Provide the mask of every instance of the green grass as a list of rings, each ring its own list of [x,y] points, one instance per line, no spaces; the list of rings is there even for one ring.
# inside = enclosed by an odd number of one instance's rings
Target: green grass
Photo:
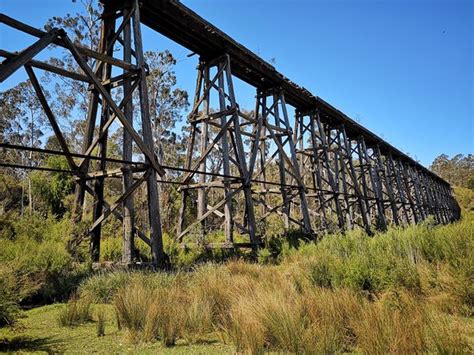
[[[129,353],[152,354],[160,353],[179,354],[186,354],[190,353],[201,354],[211,354],[230,353],[234,352],[232,347],[215,342],[207,344],[188,345],[181,342],[171,348],[164,348],[160,342],[135,344],[127,341],[124,331],[118,331],[113,306],[109,305],[94,305],[93,310],[93,321],[71,328],[58,325],[57,319],[65,304],[56,304],[36,308],[25,312],[14,328],[0,328],[0,352],[47,353]],[[105,317],[105,336],[97,337],[98,306],[103,310]]]

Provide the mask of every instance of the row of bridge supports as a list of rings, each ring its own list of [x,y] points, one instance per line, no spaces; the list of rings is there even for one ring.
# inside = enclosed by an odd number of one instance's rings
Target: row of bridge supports
[[[317,110],[296,113],[291,126],[283,89],[277,87],[257,90],[255,111],[243,114],[237,104],[233,88],[230,56],[225,55],[210,61],[201,60],[198,69],[198,78],[194,103],[189,119],[191,126],[191,137],[188,148],[186,168],[191,171],[184,176],[181,196],[182,200],[178,226],[178,235],[180,241],[199,224],[201,235],[212,229],[206,227],[206,220],[218,216],[222,218],[227,243],[233,243],[233,230],[249,235],[251,243],[258,245],[265,229],[256,227],[274,212],[282,218],[285,228],[295,228],[317,235],[330,231],[351,229],[357,226],[371,234],[376,230],[384,230],[390,225],[406,225],[419,222],[432,215],[438,223],[448,223],[457,219],[459,213],[449,185],[440,183],[415,166],[394,157],[391,152],[383,152],[378,145],[367,145],[364,136],[349,136],[343,122],[335,122]],[[186,217],[186,211],[192,204],[189,200],[191,190],[197,190],[197,204],[196,215]],[[207,176],[209,171],[216,172],[222,171],[225,177]],[[239,193],[244,203],[238,205]],[[218,101],[213,107],[211,97]],[[211,194],[213,205],[207,202]],[[223,206],[224,213],[218,211]]]
[[[98,52],[73,44],[64,31],[54,29],[49,32],[41,31],[1,14],[0,22],[39,38],[37,42],[20,53],[0,52],[7,59],[0,65],[0,81],[4,80],[21,67],[25,68],[61,147],[60,151],[15,146],[4,141],[0,144],[2,148],[30,150],[65,156],[76,184],[74,221],[82,220],[87,194],[93,201],[92,221],[87,233],[90,237],[92,261],[99,261],[102,223],[112,215],[123,223],[123,263],[134,262],[135,238],[140,238],[151,247],[152,264],[165,264],[160,211],[159,183],[180,184],[180,209],[177,218],[177,241],[189,243],[220,229],[224,232],[225,245],[258,248],[272,223],[281,223],[284,229],[298,229],[316,237],[332,231],[361,227],[369,234],[392,225],[404,225],[421,221],[432,215],[438,223],[449,223],[459,218],[459,208],[453,197],[449,184],[422,169],[416,163],[403,159],[371,141],[366,136],[349,133],[344,121],[328,115],[316,108],[303,111],[297,107],[291,118],[282,87],[263,82],[256,90],[255,108],[251,111],[243,111],[237,102],[231,56],[225,53],[200,59],[193,104],[188,119],[190,130],[185,166],[166,166],[158,158],[153,144],[146,78],[147,73],[140,27],[140,3],[135,0],[125,2],[119,10],[105,6]],[[89,107],[86,119],[86,132],[81,153],[71,152],[32,68],[44,70],[89,84]],[[49,44],[55,44],[69,50],[82,72],[75,73],[32,59]],[[148,215],[146,233],[138,228],[134,208],[134,195],[141,186],[146,184]],[[123,128],[122,159],[112,159],[107,156],[109,128],[117,121]],[[124,193],[111,203],[106,201],[104,187],[107,178],[121,178]],[[166,178],[169,171],[182,172],[176,181]],[[133,96],[138,97],[138,108],[133,107]],[[1,166],[20,167],[6,162],[0,162]],[[119,88],[123,90],[118,103],[116,93]],[[133,117],[139,113],[140,125]]]

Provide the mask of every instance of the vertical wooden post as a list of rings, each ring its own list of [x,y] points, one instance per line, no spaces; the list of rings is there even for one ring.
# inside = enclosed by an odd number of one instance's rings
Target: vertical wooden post
[[[135,47],[135,54],[140,77],[139,80],[140,110],[141,114],[143,141],[148,147],[153,147],[153,141],[149,111],[149,104],[144,57],[140,24],[140,10],[138,0],[135,0],[135,7],[133,19],[133,27]],[[166,263],[163,247],[159,201],[159,196],[157,182],[157,175],[155,170],[150,167],[151,171],[147,179],[147,184],[149,216],[149,221],[151,229],[151,244],[152,264],[162,266]],[[156,157],[152,157],[154,158],[156,162]]]
[[[85,201],[86,186],[87,182],[83,175],[89,170],[89,159],[85,159],[84,162],[80,168],[81,175],[79,175],[79,180],[75,188],[75,190],[73,220],[76,223],[82,220]],[[86,153],[93,140],[95,126],[98,108],[98,95],[92,90],[89,94],[88,102],[89,102],[84,140],[82,146],[82,154]]]
[[[419,212],[422,221],[426,218],[429,213],[427,209],[427,207],[425,199],[422,193],[422,187],[421,187],[417,172],[414,167],[408,165],[410,179],[411,179],[415,194],[415,196],[417,203],[417,208]]]
[[[189,170],[191,169],[194,151],[194,145],[196,140],[197,128],[197,122],[195,121],[195,117],[190,117],[191,131],[190,136],[188,141],[186,153],[187,153],[186,159],[185,168]],[[177,236],[181,235],[185,228],[185,216],[187,208],[188,196],[188,189],[185,187],[181,187],[181,202],[178,215]],[[201,59],[198,68],[196,84],[194,98],[194,103],[193,107],[197,106],[200,99],[200,95],[203,84],[204,78],[203,72],[204,70],[204,63]]]
[[[311,146],[313,152],[311,161],[314,162],[313,171],[313,186],[315,190],[318,197],[319,203],[319,208],[321,215],[321,228],[326,230],[327,226],[326,206],[326,202],[325,195],[323,189],[323,180],[321,174],[322,167],[320,161],[319,145],[317,140],[316,129],[314,122],[313,116],[310,114],[309,119]],[[302,123],[303,121],[303,117],[301,117]]]
[[[288,196],[286,184],[287,184],[285,164],[283,153],[279,151],[278,155],[279,175],[280,183],[282,184],[280,188],[283,200],[284,225],[287,230],[290,228],[290,222],[289,224],[290,216],[290,202]],[[281,125],[281,120],[279,110],[279,99],[278,95],[275,91],[273,94],[274,117],[275,121],[275,124],[279,129]],[[278,144],[282,145],[282,139],[281,135],[277,135]],[[267,107],[266,98],[265,100],[265,107]],[[269,113],[268,111],[265,116],[268,117]]]
[[[295,143],[291,134],[291,126],[289,120],[285,99],[283,91],[280,91],[280,97],[279,99],[282,107],[283,115],[283,121],[288,131],[288,140],[290,153],[290,157],[293,167],[293,171],[298,181],[298,191],[300,202],[300,208],[303,221],[304,228],[306,233],[312,233],[312,229],[309,214],[305,188],[303,181],[301,177],[301,173],[297,159]]]
[[[101,176],[95,179],[93,188],[95,197],[94,197],[93,220],[95,221],[103,214],[104,198],[104,186],[105,178]],[[99,51],[110,56],[112,54],[112,50],[106,52],[109,44],[114,33],[115,25],[115,19],[109,17],[103,20],[101,30],[104,34],[103,39],[99,45],[100,46]],[[90,244],[90,248],[91,260],[98,263],[100,256],[101,228],[101,224],[99,224],[92,230]],[[98,154],[102,159],[97,163],[98,170],[105,171],[106,169],[107,141],[107,133],[105,132],[99,141],[98,146]],[[110,115],[109,105],[103,102],[100,123],[99,131],[101,134],[104,130],[104,126]],[[102,81],[108,80],[111,76],[112,70],[111,65],[104,63],[102,66]],[[110,89],[106,90],[110,93]]]
[[[318,110],[314,116],[314,118],[316,121],[319,135],[322,143],[321,148],[323,152],[323,159],[322,163],[325,165],[329,183],[332,191],[332,197],[334,201],[335,209],[338,221],[338,225],[341,230],[345,230],[344,220],[340,204],[339,197],[339,188],[337,180],[336,180],[331,167],[329,153],[330,146],[329,145],[329,141],[327,136],[323,125],[320,118]]]
[[[404,220],[407,225],[410,221],[407,209],[407,203],[405,197],[404,187],[401,182],[399,167],[397,165],[390,152],[387,157],[388,161],[388,165],[391,172],[391,174],[394,178],[396,188],[398,195],[398,200],[401,206],[401,210],[403,211]]]
[[[135,247],[134,243],[133,226],[133,195],[131,195],[123,201],[123,219],[122,223],[123,227],[123,239],[122,262],[128,264],[132,263],[135,256],[134,251]],[[130,24],[128,20],[123,30],[123,62],[132,63],[132,32]],[[125,128],[123,131],[123,147],[122,156],[123,160],[132,161],[132,138],[129,132]],[[122,181],[123,187],[123,194],[133,185],[133,176],[130,167],[126,167],[123,173]],[[124,105],[124,112],[125,116],[130,123],[133,124],[133,104],[131,99]],[[124,79],[123,87],[124,97],[131,91],[131,81],[129,77]],[[123,8],[123,16],[125,21],[131,10],[128,7]],[[124,74],[127,72],[125,69]]]
[[[342,191],[343,199],[345,203],[345,212],[346,228],[349,230],[353,228],[355,216],[353,214],[352,202],[349,196],[350,194],[348,187],[347,179],[346,174],[346,168],[344,158],[343,150],[341,142],[341,132],[336,129],[335,131],[336,133],[334,143],[337,147],[334,154],[335,174],[337,183],[339,186],[339,181],[342,185]]]
[[[262,216],[266,215],[267,211],[267,195],[268,193],[266,181],[267,181],[266,168],[265,164],[267,160],[267,148],[266,125],[263,123],[260,132],[259,143],[259,158],[260,156],[259,164],[260,174],[257,178],[261,180],[260,186],[261,190],[261,193],[259,197],[264,201],[261,205],[261,212]],[[264,96],[263,92],[257,91],[256,117],[257,123],[255,124],[259,124],[258,121],[262,121],[266,120],[266,100]],[[259,108],[261,108],[262,112],[259,118]],[[263,103],[260,102],[263,100]]]
[[[208,121],[207,123],[209,112],[209,67],[204,65],[202,62],[200,64],[204,86],[204,92],[203,109],[205,116],[201,126],[200,141],[200,153],[202,157],[207,149],[208,137]],[[201,218],[207,210],[207,193],[205,185],[206,179],[205,173],[199,173],[199,183],[203,185],[202,187],[198,189],[197,214],[198,218]],[[207,168],[207,160],[205,157],[199,167],[199,171],[206,172]],[[203,237],[206,233],[206,222],[204,218],[201,223],[201,234]],[[199,99],[199,94],[197,94],[195,99]]]
[[[226,65],[225,72],[228,92],[231,106],[234,110],[233,116],[232,116],[234,127],[234,138],[236,154],[240,167],[239,167],[244,179],[243,185],[246,213],[246,224],[248,228],[249,236],[255,252],[259,242],[256,233],[256,224],[254,208],[252,197],[251,184],[251,179],[252,173],[247,166],[246,159],[241,132],[239,109],[236,101],[231,70],[231,64],[229,55],[225,55]]]
[[[408,169],[406,165],[401,161],[399,161],[400,166],[402,174],[402,178],[405,188],[406,193],[409,203],[412,215],[413,220],[414,224],[419,222],[418,210],[417,212],[416,204],[413,197],[413,189],[411,185],[410,184],[410,180],[408,174]]]
[[[229,197],[232,192],[228,177],[224,177],[224,197],[227,201],[224,205],[224,230],[226,241],[229,243],[233,243],[233,226],[232,203]],[[228,116],[224,115],[221,118],[221,128],[223,132],[221,140],[221,144],[223,164],[223,169],[224,175],[229,176],[230,174],[229,148],[228,139],[227,124]],[[224,66],[227,66],[228,63],[223,62],[219,62],[218,69],[221,73],[218,78],[219,96],[220,112],[227,110],[226,104],[224,75],[223,70],[225,70]]]
[[[358,170],[354,165],[354,169],[356,173],[356,180],[360,182],[360,188],[362,196],[365,206],[367,217],[370,226],[371,218],[371,206],[369,192],[367,177],[368,167],[368,161],[364,158],[366,158],[364,153],[361,147],[361,143],[358,139],[355,143],[355,149],[354,153],[356,153],[358,157]],[[349,139],[349,145],[351,148],[351,142]],[[348,153],[352,156],[352,151]]]
[[[421,193],[424,199],[426,207],[426,209],[429,215],[432,215],[435,219],[437,218],[434,207],[434,204],[432,200],[428,184],[425,180],[425,176],[423,172],[419,169],[415,169],[421,188]]]
[[[432,190],[431,182],[425,172],[421,171],[420,170],[420,175],[424,188],[425,192],[430,208],[430,212],[438,223],[442,223],[442,219],[439,213],[437,202]]]
[[[448,222],[448,218],[446,214],[445,204],[445,200],[443,199],[441,194],[439,185],[434,179],[430,177],[430,179],[432,182],[432,186],[433,192],[441,220],[441,223],[445,224]]]
[[[133,194],[132,194],[123,201],[123,239],[122,262],[128,264],[132,263],[135,256],[134,253],[134,236],[133,232],[134,226]],[[132,41],[130,20],[126,22],[123,31],[123,60],[128,63],[131,63],[132,59],[132,52],[131,45]],[[130,161],[132,160],[132,138],[128,130],[124,129],[123,132],[123,149],[122,156],[123,160]],[[123,172],[123,193],[129,190],[133,183],[133,175],[128,166]],[[133,124],[133,103],[131,98],[124,106],[124,112],[125,116],[132,126]],[[124,98],[131,89],[131,79],[127,77],[123,81]],[[124,21],[128,16],[131,9],[125,7],[123,10],[123,15]],[[124,74],[126,74],[127,70],[124,70]]]

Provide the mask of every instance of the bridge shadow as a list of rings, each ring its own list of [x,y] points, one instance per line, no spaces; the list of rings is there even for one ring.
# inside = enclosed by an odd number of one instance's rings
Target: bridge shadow
[[[49,337],[35,338],[27,336],[16,336],[10,339],[0,339],[0,352],[20,352],[39,351],[43,351],[51,354],[57,352],[58,350],[54,345],[58,345],[58,341],[53,339]]]

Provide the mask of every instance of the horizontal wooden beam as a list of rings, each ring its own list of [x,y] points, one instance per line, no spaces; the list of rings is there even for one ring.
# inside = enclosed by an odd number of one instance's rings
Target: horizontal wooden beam
[[[94,58],[100,61],[119,67],[123,69],[132,71],[137,70],[137,67],[134,65],[118,59],[105,55],[80,45],[75,45],[75,47],[80,54],[85,56]],[[0,13],[0,22],[6,25],[31,35],[40,38],[42,38],[47,32],[38,29],[21,22],[10,17],[4,14]],[[52,42],[55,44],[62,47],[67,49],[68,47],[59,37]]]
[[[71,72],[62,68],[46,63],[32,59],[25,63],[32,67],[43,70],[48,71],[72,79],[84,82],[91,83],[91,81],[85,76],[81,74],[77,73]],[[14,53],[10,52],[0,49],[0,56],[5,58],[10,59],[14,58],[20,55],[19,53]]]

